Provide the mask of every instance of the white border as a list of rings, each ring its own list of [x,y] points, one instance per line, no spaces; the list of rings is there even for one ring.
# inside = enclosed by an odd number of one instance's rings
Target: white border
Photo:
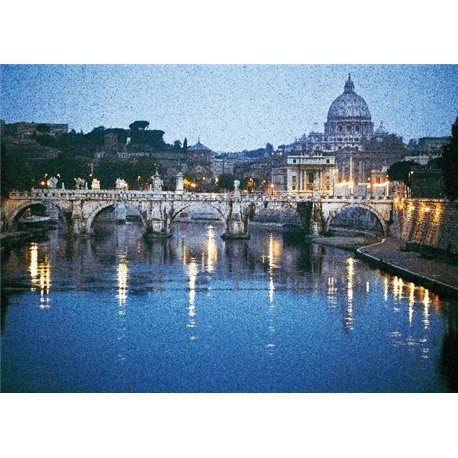
[[[170,0],[163,2],[113,0],[109,2],[93,0],[68,1],[44,0],[38,1],[27,0],[19,2],[2,2],[2,22],[0,37],[2,45],[1,63],[277,63],[455,63],[458,57],[455,51],[457,6],[450,0],[404,2],[396,0],[375,1],[365,0],[333,0],[308,2],[287,0],[281,2],[265,1],[234,0],[230,2]]]
[[[456,8],[451,1],[373,2],[358,0],[308,2],[200,1],[139,2],[135,0],[103,2],[82,0],[78,2],[42,1],[2,2],[0,37],[2,63],[429,63],[456,63]],[[455,448],[457,395],[12,395],[2,394],[0,412],[1,452],[10,458],[27,456],[40,457],[107,456],[216,457],[303,457],[307,452],[314,457],[341,456],[345,457],[412,456],[416,458],[448,455]]]

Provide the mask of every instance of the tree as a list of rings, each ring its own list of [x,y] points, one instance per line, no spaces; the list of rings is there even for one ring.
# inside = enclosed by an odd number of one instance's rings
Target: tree
[[[2,196],[7,196],[13,189],[20,190],[29,190],[32,184],[33,176],[29,162],[25,161],[18,155],[7,152],[4,142],[1,145],[1,192]]]
[[[167,146],[163,139],[164,131],[160,130],[135,130],[131,132],[131,140],[130,149],[139,149],[143,151],[145,146],[147,146],[151,149],[155,151],[160,151],[164,150]]]
[[[223,174],[218,177],[218,181],[217,185],[219,190],[224,190],[233,191],[234,189],[234,180],[236,179],[234,175],[230,174]]]
[[[447,196],[453,201],[458,198],[458,117],[457,117],[452,127],[452,135],[448,144],[444,148],[442,159],[442,166]]]
[[[186,152],[188,148],[188,142],[186,136],[183,143],[183,151],[185,151]]]
[[[174,151],[180,151],[181,149],[181,141],[179,140],[175,140],[174,143]]]
[[[244,190],[246,190],[251,193],[252,192],[253,192],[258,188],[259,184],[259,180],[255,178],[249,177],[247,178],[245,178],[242,182],[241,188]]]
[[[69,152],[61,152],[57,158],[45,164],[44,169],[37,170],[35,178],[37,181],[42,176],[43,172],[48,174],[48,176],[55,176],[59,173],[61,182],[64,182],[67,188],[73,187],[74,179],[80,177],[88,180],[90,171],[89,160],[87,157],[77,156]]]
[[[56,138],[47,134],[42,134],[44,135],[37,136],[35,140],[39,145],[44,146],[55,148],[58,148],[58,142]]]
[[[138,120],[130,124],[129,127],[132,131],[143,130],[144,130],[149,126],[149,122],[147,121]]]
[[[400,161],[391,165],[387,172],[389,177],[391,181],[403,181],[406,185],[410,186],[410,173],[413,169],[418,168],[418,164],[412,161]]]
[[[145,183],[151,183],[151,178],[156,172],[160,172],[160,168],[158,162],[152,157],[147,156],[134,160],[127,159],[125,160],[103,159],[100,161],[95,171],[95,177],[101,181],[102,188],[107,189],[114,189],[116,178],[124,178],[128,183],[130,189],[141,189]]]

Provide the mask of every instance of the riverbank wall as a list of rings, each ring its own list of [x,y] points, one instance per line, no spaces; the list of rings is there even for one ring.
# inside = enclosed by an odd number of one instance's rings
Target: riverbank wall
[[[383,239],[382,241],[371,245],[360,247],[355,250],[356,257],[362,259],[369,264],[391,274],[401,277],[405,280],[413,282],[429,289],[437,293],[454,299],[458,299],[458,286],[455,273],[458,273],[458,266],[454,265],[449,265],[442,260],[427,260],[419,258],[415,254],[401,251],[399,239]]]
[[[397,219],[392,235],[409,244],[415,249],[428,249],[437,250],[454,255],[458,255],[458,202],[453,203],[443,199],[396,199],[395,203],[396,207]]]

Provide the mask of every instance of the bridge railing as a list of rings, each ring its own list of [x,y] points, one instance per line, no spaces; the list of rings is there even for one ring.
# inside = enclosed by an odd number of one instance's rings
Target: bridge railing
[[[160,192],[154,191],[136,191],[108,190],[76,190],[54,189],[34,189],[30,191],[14,191],[9,194],[10,199],[62,199],[79,200],[83,199],[124,201],[139,200],[186,201],[216,201],[223,202],[231,199],[234,197],[233,193],[199,193],[167,191]],[[310,195],[290,193],[290,192],[277,191],[272,194],[252,193],[248,194],[242,193],[239,198],[246,202],[304,202],[317,200]],[[334,196],[326,195],[319,198],[322,201],[327,201],[340,202],[345,201],[350,202],[373,201],[392,201],[394,197],[385,195],[341,196]]]
[[[9,198],[14,199],[48,198],[79,199],[85,198],[92,199],[100,199],[104,200],[109,199],[135,200],[139,199],[166,200],[226,200],[232,197],[232,193],[200,193],[184,192],[164,191],[160,192],[156,191],[143,191],[103,190],[77,190],[55,189],[34,189],[30,191],[14,191],[9,193]]]

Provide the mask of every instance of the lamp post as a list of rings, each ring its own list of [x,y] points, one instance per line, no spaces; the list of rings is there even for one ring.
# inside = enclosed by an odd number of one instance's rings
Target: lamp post
[[[414,172],[412,169],[410,172],[409,170],[408,181],[408,187],[407,191],[408,197],[411,197],[412,194],[411,189],[411,181],[413,174],[414,176]]]

